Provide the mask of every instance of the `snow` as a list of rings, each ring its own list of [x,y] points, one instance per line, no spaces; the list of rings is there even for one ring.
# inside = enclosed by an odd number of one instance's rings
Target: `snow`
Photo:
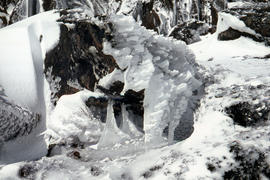
[[[31,134],[27,136],[18,138],[12,141],[6,142],[1,149],[1,157],[0,164],[4,163],[35,159],[45,155],[47,151],[45,142],[41,133],[46,129],[45,125],[46,115],[46,108],[44,94],[44,88],[43,61],[45,57],[45,53],[57,43],[59,38],[59,28],[56,20],[60,14],[50,11],[27,19],[9,26],[0,30],[0,52],[1,56],[0,63],[0,83],[8,99],[15,104],[25,108],[32,112],[37,113],[41,115],[41,121]],[[44,37],[41,43],[41,35]],[[29,144],[33,144],[30,147]]]
[[[3,167],[0,166],[0,180],[17,180],[21,179],[16,175],[18,174],[19,166],[20,163],[15,163],[13,164],[7,165]]]
[[[99,93],[95,93],[85,90],[71,95],[64,95],[59,99],[55,108],[52,112],[50,116],[47,120],[47,128],[49,129],[46,131],[59,141],[71,137],[78,137],[80,141],[85,142],[92,142],[96,143],[99,139],[104,126],[99,120],[95,118],[88,107],[86,106],[85,101],[90,97],[94,97],[96,98],[103,97],[103,95]]]
[[[225,31],[231,27],[232,28],[241,32],[245,32],[256,36],[259,36],[255,31],[249,28],[245,25],[245,23],[235,16],[232,15],[224,12],[219,12],[218,15],[218,20],[217,29],[216,33],[220,33],[224,31]]]
[[[243,37],[230,41],[218,41],[216,34],[230,27],[249,33],[254,33],[239,21],[230,15],[223,13],[220,17],[217,33],[201,37],[202,41],[189,46],[196,56],[196,62],[194,56],[184,43],[160,36],[136,24],[131,17],[119,16],[112,16],[111,20],[116,28],[116,41],[113,47],[109,42],[104,44],[104,52],[113,55],[122,70],[117,69],[102,79],[98,84],[108,88],[111,83],[119,80],[124,82],[125,86],[122,94],[131,89],[138,91],[145,88],[144,111],[144,127],[145,135],[138,131],[131,122],[131,118],[122,104],[123,124],[119,129],[116,124],[111,101],[108,101],[106,126],[93,117],[85,102],[90,97],[105,97],[100,93],[84,90],[72,95],[65,95],[60,98],[55,108],[47,118],[47,134],[56,140],[56,144],[71,137],[76,136],[87,145],[83,148],[67,148],[60,154],[49,158],[45,157],[36,161],[29,162],[37,165],[36,179],[52,180],[57,178],[70,179],[102,179],[106,180],[127,179],[158,179],[166,180],[181,179],[221,179],[225,171],[231,168],[231,163],[236,163],[229,149],[229,144],[236,141],[245,147],[255,147],[269,156],[269,121],[257,127],[244,127],[234,124],[232,119],[224,112],[224,108],[238,102],[248,101],[254,103],[261,103],[270,100],[267,94],[270,81],[270,60],[264,57],[270,53],[270,48],[264,45]],[[6,58],[0,60],[0,96],[6,95],[19,105],[23,104],[31,110],[40,110],[39,104],[35,106],[36,101],[44,103],[47,96],[40,100],[42,96],[38,88],[43,79],[35,73],[41,73],[40,62],[44,57],[41,53],[54,46],[57,33],[53,32],[48,41],[44,41],[44,46],[39,46],[39,36],[43,26],[42,22],[36,23],[32,22],[25,28],[23,24],[14,26],[8,30],[0,30],[0,54]],[[193,91],[202,85],[195,70],[199,70],[205,81],[205,93],[200,101],[200,105],[194,116],[194,132],[186,139],[173,145],[173,133],[177,125],[186,118],[187,110],[193,109],[192,103]],[[0,153],[4,157],[10,161],[10,153],[16,154],[24,159],[14,158],[12,162],[26,159],[30,160],[43,155],[33,156],[33,152],[43,153],[39,145],[33,146],[34,142],[32,138],[24,139],[19,145],[18,140],[9,144],[9,150],[15,150],[6,154]],[[0,167],[0,179],[17,179],[18,170],[25,162]],[[207,168],[208,163],[220,165],[215,172],[210,172]],[[169,126],[169,134],[168,138],[162,135],[165,126]],[[12,52],[14,43],[22,48],[16,49],[17,56]],[[74,151],[80,153],[81,158],[73,157]],[[9,62],[10,59],[22,66],[17,67]],[[265,84],[266,88],[249,89]],[[24,89],[24,93],[16,94],[13,88],[20,92]],[[98,143],[92,146],[88,142]],[[148,142],[154,144],[154,146],[148,146]],[[30,146],[32,151],[26,151]],[[8,33],[11,38],[7,41]],[[6,79],[11,80],[7,84]],[[95,173],[92,166],[96,168]],[[40,131],[34,134],[39,135]],[[52,29],[57,28],[52,25]],[[9,71],[5,70],[8,66]],[[37,140],[43,141],[43,138]]]

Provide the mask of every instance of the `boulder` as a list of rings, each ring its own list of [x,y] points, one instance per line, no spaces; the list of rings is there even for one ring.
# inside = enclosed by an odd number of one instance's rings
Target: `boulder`
[[[200,37],[201,35],[205,35],[207,34],[209,30],[209,27],[207,23],[196,21],[189,21],[191,22],[186,22],[182,24],[177,25],[172,31],[169,36],[171,36],[178,40],[182,40],[183,41],[187,43],[185,44],[191,44],[197,42],[201,40]]]
[[[224,12],[228,13],[236,17],[243,22],[244,22],[245,25],[256,33],[256,35],[249,33],[242,32],[241,30],[237,29],[231,30],[233,29],[229,29],[221,35],[220,34],[220,39],[224,40],[229,39],[234,39],[239,38],[240,35],[243,36],[249,37],[256,41],[261,42],[265,42],[266,45],[270,45],[270,25],[269,27],[270,20],[270,16],[269,12],[270,8],[270,4],[268,3],[251,3],[241,6],[236,6],[232,8],[225,11]],[[236,32],[236,31],[240,31],[241,32]]]
[[[239,102],[241,103],[234,104],[230,106],[225,108],[225,112],[232,118],[235,124],[245,127],[253,126],[257,126],[261,124],[263,122],[268,120],[268,117],[270,113],[268,106],[260,105],[253,105],[248,102]]]

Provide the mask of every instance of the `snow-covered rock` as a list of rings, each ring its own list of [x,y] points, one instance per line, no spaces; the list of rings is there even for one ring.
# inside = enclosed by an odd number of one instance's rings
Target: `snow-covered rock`
[[[180,24],[174,27],[169,35],[170,36],[171,36],[178,40],[181,40],[189,44],[197,42],[201,40],[200,36],[208,34],[209,30],[209,25],[203,22],[193,21],[189,21],[191,22],[186,22],[182,24]]]
[[[265,42],[266,45],[269,45],[269,40],[270,36],[269,31],[269,27],[270,17],[268,12],[270,5],[267,3],[261,3],[247,4],[243,3],[245,4],[241,6],[235,6],[219,14],[219,23],[220,23],[218,32],[220,32],[219,39],[224,40],[230,40],[239,38],[241,36],[249,37],[256,41],[261,42]]]

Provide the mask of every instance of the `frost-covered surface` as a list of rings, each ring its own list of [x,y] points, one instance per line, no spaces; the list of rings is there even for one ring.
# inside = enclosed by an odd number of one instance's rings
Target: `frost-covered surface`
[[[152,36],[155,34],[148,31],[144,28],[135,23],[131,17],[121,16],[115,16],[111,19],[115,26],[117,31],[115,35],[116,44],[113,49],[108,43],[105,47],[105,53],[112,54],[115,58],[118,64],[121,69],[126,69],[122,75],[125,84],[123,93],[129,89],[132,89],[138,91],[145,89],[144,110],[144,123],[145,141],[148,143],[158,144],[163,141],[162,133],[165,128],[169,125],[169,144],[174,140],[174,130],[181,120],[181,117],[186,110],[192,106],[190,99],[192,92],[200,86],[200,82],[196,78],[196,66],[193,54],[189,51],[184,43],[171,40],[161,36]],[[129,27],[125,25],[129,23]],[[186,122],[192,124],[194,122]]]

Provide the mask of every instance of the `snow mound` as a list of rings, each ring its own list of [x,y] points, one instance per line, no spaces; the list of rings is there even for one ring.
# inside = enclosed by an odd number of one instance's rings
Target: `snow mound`
[[[7,128],[11,126],[19,128],[20,130],[19,134],[23,133],[23,136],[17,136],[10,141],[4,143],[4,144],[0,150],[1,152],[0,163],[7,163],[19,161],[35,159],[44,156],[47,152],[45,141],[41,134],[46,128],[45,122],[46,118],[46,109],[44,93],[44,84],[45,80],[43,72],[43,62],[47,51],[55,45],[59,38],[59,27],[56,21],[60,15],[51,10],[50,12],[42,13],[14,24],[6,27],[0,30],[0,52],[1,56],[0,63],[0,83],[5,95],[12,104],[8,106],[4,100],[1,104],[1,110],[6,112],[1,114],[1,123],[4,123]],[[23,112],[20,117],[19,112]],[[26,128],[26,133],[24,133],[24,128]],[[39,118],[35,118],[34,116],[39,116]],[[9,118],[9,122],[5,121]],[[8,123],[15,123],[12,125]],[[6,133],[8,131],[5,127]],[[38,119],[39,123],[36,122]]]
[[[50,116],[47,121],[47,126],[49,135],[51,133],[53,137],[62,140],[71,137],[78,137],[81,142],[97,143],[99,139],[104,128],[103,124],[100,120],[95,118],[88,107],[87,107],[85,102],[89,97],[93,97],[97,98],[99,97],[103,97],[103,95],[99,93],[94,93],[86,90],[78,92],[72,95],[65,95],[60,98],[55,108],[52,112]]]

